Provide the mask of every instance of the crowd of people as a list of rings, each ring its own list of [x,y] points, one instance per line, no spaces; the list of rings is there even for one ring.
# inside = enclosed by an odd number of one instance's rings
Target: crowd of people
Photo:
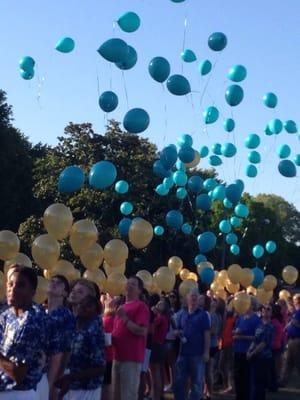
[[[114,297],[100,293],[98,285],[86,279],[79,279],[70,284],[64,276],[56,275],[49,280],[46,304],[36,304],[33,300],[38,281],[35,269],[13,264],[7,274],[6,300],[1,306],[0,315],[0,400],[59,400],[142,400],[147,399],[162,400],[165,392],[173,392],[175,400],[196,400],[209,399],[215,391],[234,394],[237,400],[264,400],[267,391],[277,391],[280,386],[286,385],[294,367],[300,376],[300,294],[295,294],[291,302],[280,300],[263,305],[259,305],[255,297],[251,297],[251,305],[244,315],[236,315],[229,297],[226,301],[216,297],[210,292],[200,294],[197,288],[190,291],[181,299],[176,290],[166,294],[150,294],[144,289],[142,280],[134,275],[127,280],[125,295]]]

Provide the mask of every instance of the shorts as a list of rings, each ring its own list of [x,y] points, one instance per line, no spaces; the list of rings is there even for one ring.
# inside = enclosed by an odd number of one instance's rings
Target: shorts
[[[150,360],[150,363],[156,364],[157,363],[164,363],[166,355],[166,348],[164,344],[161,344],[153,343],[152,348]]]
[[[103,385],[110,385],[112,381],[112,360],[111,362],[107,362],[106,365],[104,376]]]

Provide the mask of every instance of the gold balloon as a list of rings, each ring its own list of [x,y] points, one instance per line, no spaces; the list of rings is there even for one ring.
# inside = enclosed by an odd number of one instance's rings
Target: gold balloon
[[[218,292],[216,291],[223,289],[223,287],[220,283],[219,281],[215,281],[210,285],[210,289],[214,292]]]
[[[245,288],[247,288],[253,282],[254,276],[252,270],[249,268],[243,268],[242,271],[240,279],[240,284]]]
[[[199,276],[200,274],[205,268],[209,268],[214,269],[214,268],[213,264],[207,261],[204,261],[200,263],[197,266],[197,272]]]
[[[183,267],[183,262],[181,258],[176,256],[172,256],[168,261],[168,266],[176,275],[179,274]]]
[[[228,277],[231,282],[235,284],[238,284],[240,281],[242,274],[242,268],[237,264],[233,264],[228,268],[227,273],[228,271]]]
[[[243,314],[247,312],[249,310],[251,303],[251,299],[249,295],[249,294],[242,292],[236,294],[233,300],[233,306],[235,309],[239,314]]]
[[[142,249],[148,246],[148,245],[151,241],[153,237],[153,228],[151,224],[147,221],[141,218],[139,219],[133,220],[133,221],[130,226],[128,235],[129,239],[129,240],[134,247],[138,249]]]
[[[273,291],[267,291],[263,288],[258,288],[257,290],[256,297],[258,301],[262,304],[266,304],[271,300],[273,295]]]
[[[57,263],[60,253],[60,246],[57,240],[52,237],[52,236],[48,234],[44,234],[37,237],[34,241],[31,248],[32,255],[33,259],[38,266],[43,269],[48,269],[53,267]]]
[[[285,267],[282,272],[282,277],[287,284],[291,285],[295,283],[297,281],[298,277],[298,270],[293,266],[289,265]]]
[[[106,283],[106,278],[102,270],[86,270],[83,275],[83,278],[87,279],[97,284],[101,291],[104,291],[105,281]]]
[[[53,267],[50,271],[50,275],[53,276],[57,274],[63,275],[68,281],[72,281],[76,279],[77,279],[77,271],[72,263],[66,260],[62,259],[60,259]]]
[[[125,276],[124,275],[117,272],[114,272],[108,276],[106,283],[106,289],[108,293],[112,296],[116,296],[119,295],[124,294],[127,280]]]
[[[283,300],[288,301],[291,297],[291,296],[290,292],[284,289],[280,291],[279,294],[279,298]]]
[[[154,279],[151,287],[149,291],[150,294],[159,294],[159,295],[161,294],[161,290],[158,286],[156,282],[155,283]]]
[[[123,264],[128,258],[128,248],[125,242],[121,240],[117,239],[113,239],[106,243],[106,244],[104,248],[104,258],[107,263],[112,267],[119,266]]]
[[[227,270],[222,270],[218,273],[217,277],[217,281],[224,287],[226,283],[226,282],[228,279],[228,275]]]
[[[188,168],[193,168],[197,166],[200,162],[201,158],[199,153],[196,149],[195,151],[195,155],[193,161],[189,162],[191,163],[187,163],[184,165]]]
[[[59,203],[55,203],[50,206],[45,210],[43,218],[43,222],[46,230],[50,234],[57,240],[61,240],[67,237],[71,229],[73,221],[73,216],[71,211],[68,207],[63,204]]]
[[[20,241],[18,237],[14,232],[7,230],[2,230],[4,231],[0,231],[0,260],[5,261],[9,260],[15,257],[19,251],[20,247]]]
[[[223,289],[218,289],[215,293],[216,297],[221,298],[224,300],[228,299],[227,298],[227,294],[225,290],[226,289],[221,288]]]
[[[152,288],[153,282],[153,278],[150,272],[146,270],[141,270],[137,272],[136,276],[138,276],[143,282],[145,289],[150,292]]]
[[[266,275],[265,277],[262,285],[265,290],[268,291],[272,291],[276,288],[277,284],[277,279],[272,275]]]
[[[182,281],[179,286],[179,293],[181,297],[185,297],[192,289],[194,289],[198,288],[198,284],[194,280],[188,279],[183,281]]]
[[[257,292],[257,289],[254,287],[250,285],[250,286],[247,287],[246,292],[249,294],[253,294],[255,296]]]
[[[103,264],[103,265],[105,272],[107,276],[111,274],[113,272],[117,272],[123,274],[125,274],[126,266],[126,261],[120,265],[119,266],[115,266],[113,267],[109,265],[105,260]]]
[[[26,266],[31,268],[32,267],[32,263],[29,257],[26,255],[22,253],[18,253],[15,257],[11,259],[6,261],[4,265],[4,270],[6,274],[7,272],[7,271],[11,265],[16,264]]]
[[[180,272],[179,275],[181,280],[187,280],[190,273],[190,272],[187,268],[183,268]]]
[[[73,252],[76,256],[80,256],[80,254],[86,250],[96,242],[98,238],[98,231],[96,226],[93,221],[87,219],[83,219],[78,221],[74,223],[71,229],[70,236],[70,244]]]
[[[195,281],[196,282],[198,282],[198,275],[196,273],[192,272],[190,272],[187,279],[191,279]]]
[[[88,249],[84,251],[80,254],[80,258],[81,262],[86,269],[94,270],[99,269],[103,261],[104,256],[104,252],[102,246],[97,243],[93,243]]]
[[[170,269],[167,267],[163,266],[158,269],[155,274],[154,279],[158,286],[163,292],[167,293],[173,290],[176,281],[176,277],[174,272]]]
[[[43,277],[42,276],[38,276],[38,283],[36,292],[34,297],[34,301],[37,303],[41,304],[45,302],[47,298],[47,292],[49,281]]]
[[[227,281],[225,286],[228,292],[232,294],[233,294],[237,293],[240,289],[240,284],[238,283],[233,283],[232,281],[228,280]]]

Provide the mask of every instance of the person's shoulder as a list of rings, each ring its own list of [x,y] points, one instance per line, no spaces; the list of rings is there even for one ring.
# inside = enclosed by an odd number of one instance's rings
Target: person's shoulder
[[[136,303],[136,307],[143,311],[144,311],[150,314],[150,310],[147,304],[146,304],[142,301],[141,300],[137,300]]]
[[[295,319],[300,320],[300,309],[299,309],[295,311],[294,316]]]

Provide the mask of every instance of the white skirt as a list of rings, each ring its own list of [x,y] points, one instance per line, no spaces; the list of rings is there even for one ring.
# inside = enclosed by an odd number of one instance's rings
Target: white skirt
[[[45,372],[42,376],[42,377],[37,386],[36,392],[37,394],[37,400],[48,400],[49,396],[49,385],[47,375]]]
[[[98,388],[93,390],[71,390],[67,392],[63,399],[66,400],[101,400],[101,387]]]
[[[0,392],[0,399],[3,400],[38,400],[37,394],[36,391],[32,390],[22,391],[17,391],[11,390],[13,391]]]

